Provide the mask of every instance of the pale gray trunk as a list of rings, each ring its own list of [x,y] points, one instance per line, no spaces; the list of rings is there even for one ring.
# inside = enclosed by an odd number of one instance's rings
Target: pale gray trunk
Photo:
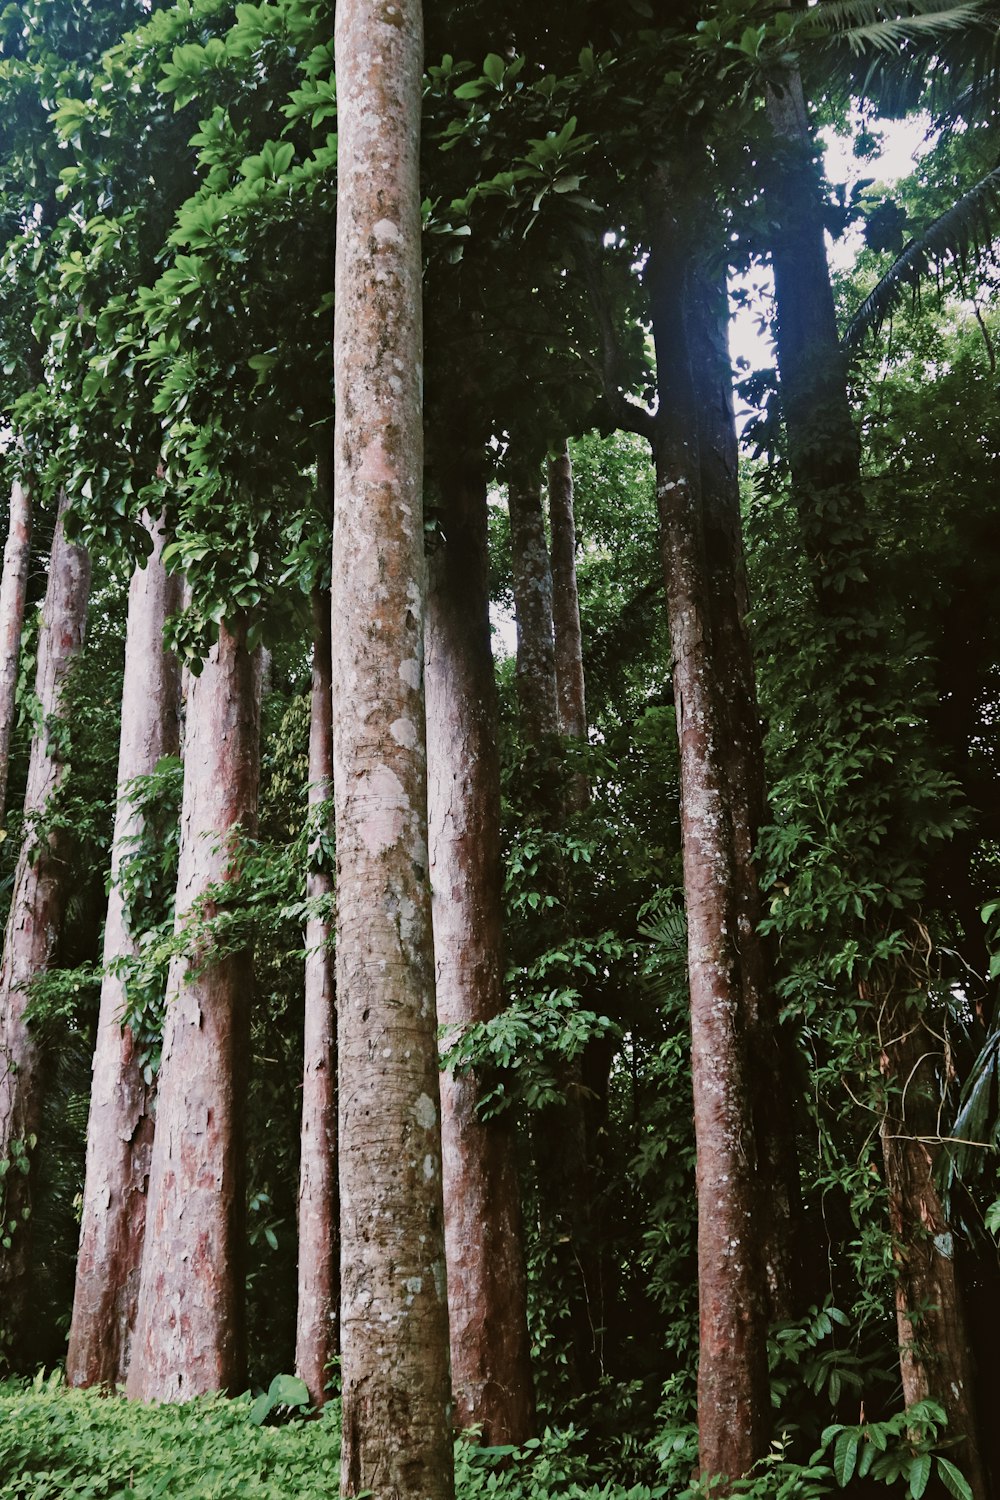
[[[438,1016],[447,1043],[470,1025],[493,1018],[503,1006],[502,872],[500,850],[500,772],[497,739],[497,698],[490,638],[486,486],[480,475],[461,475],[444,481],[443,542],[432,555],[425,649],[429,777],[428,804]],[[452,1374],[456,1427],[480,1426],[483,1444],[519,1444],[532,1434],[534,1414],[519,1187],[511,1126],[508,1116],[482,1121],[476,1111],[482,1088],[474,1074],[441,1074],[445,1217]]]
[[[314,1404],[323,1404],[331,1362],[337,1351],[338,1268],[336,1030],[332,923],[321,916],[307,918],[304,988],[304,1056],[298,1220],[299,1250],[296,1349],[296,1370],[308,1387]],[[309,806],[312,817],[332,816],[332,724],[330,595],[316,591],[313,598],[313,658],[309,748]],[[327,898],[333,889],[332,874],[325,868],[310,868],[306,884],[307,897],[313,900]]]
[[[5,821],[10,746],[15,710],[15,698],[30,557],[32,522],[31,490],[28,484],[15,479],[11,488],[8,537],[4,549],[2,579],[0,583],[0,828]]]
[[[245,1209],[244,1123],[246,1108],[251,962],[249,948],[214,957],[210,943],[202,939],[172,961],[169,976],[139,1300],[127,1385],[131,1398],[180,1401],[211,1391],[240,1389],[245,1379],[243,1244]],[[225,886],[239,875],[239,837],[255,833],[259,766],[259,672],[245,645],[245,625],[223,626],[199,676],[190,677],[176,913],[176,930],[183,933],[197,904],[199,918],[212,918],[223,903]]]
[[[41,718],[32,741],[24,807],[25,833],[16,869],[0,974],[0,1160],[13,1162],[0,1184],[0,1219],[12,1245],[0,1253],[0,1304],[16,1357],[26,1318],[29,1265],[27,1219],[30,1211],[31,1175],[11,1158],[24,1162],[40,1126],[43,1085],[40,1048],[25,1016],[30,982],[49,968],[54,960],[72,873],[68,863],[70,840],[66,830],[43,831],[46,815],[65,775],[65,764],[60,756],[58,719],[62,694],[71,667],[83,647],[90,582],[90,563],[86,552],[66,541],[63,522],[67,504],[65,495],[60,497],[40,632],[35,690]]]
[[[336,14],[339,138],[335,346],[336,436],[333,564],[334,652],[334,765],[337,853],[337,965],[340,1131],[343,1435],[342,1494],[371,1491],[376,1500],[450,1500],[453,1492],[436,1026],[427,843],[423,654],[425,576],[422,492],[422,339],[419,133],[423,22],[418,0],[340,0]]]
[[[551,570],[538,477],[527,468],[510,479],[508,490],[517,644],[516,676],[519,716],[526,744],[537,749],[560,730],[556,679]]]
[[[180,579],[167,574],[161,559],[164,538],[161,524],[145,518],[154,551],[133,573],[129,594],[118,771],[118,798],[112,856],[112,878],[104,940],[104,963],[87,1140],[87,1160],[75,1294],[66,1367],[68,1384],[113,1386],[125,1379],[136,1310],[146,1211],[146,1193],[153,1136],[153,1085],[146,1083],[138,1059],[138,1049],[130,1027],[122,1023],[127,998],[123,979],[111,969],[116,961],[138,954],[141,934],[130,932],[118,880],[122,862],[142,833],[142,820],[130,801],[128,787],[136,777],[150,775],[164,756],[178,754],[180,672],[175,656],[163,648],[164,625],[179,603]]]

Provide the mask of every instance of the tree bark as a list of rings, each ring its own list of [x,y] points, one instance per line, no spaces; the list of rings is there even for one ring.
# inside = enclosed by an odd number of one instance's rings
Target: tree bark
[[[551,568],[538,478],[528,466],[511,476],[508,487],[515,611],[517,630],[516,678],[519,718],[526,745],[537,750],[559,733],[559,712],[555,657]]]
[[[988,1500],[992,1493],[980,1448],[975,1409],[975,1375],[958,1276],[953,1235],[934,1179],[942,1148],[934,1139],[939,1129],[936,1115],[934,1060],[941,1044],[911,1015],[906,1032],[885,1046],[886,1072],[897,1082],[881,1128],[896,1276],[896,1311],[905,1406],[931,1398],[943,1405],[948,1417],[947,1437],[957,1443],[952,1456],[970,1485],[975,1500]]]
[[[339,1052],[343,1430],[341,1489],[345,1498],[369,1490],[377,1500],[450,1500],[453,1493],[437,1046],[427,833],[423,649],[425,578],[422,490],[422,330],[419,138],[423,20],[418,0],[340,0],[336,17],[339,129],[335,358],[336,415],[333,565],[334,649],[334,769],[337,852],[337,976]]]
[[[298,1219],[299,1254],[296,1347],[296,1371],[308,1386],[313,1404],[322,1406],[332,1361],[337,1352],[337,1319],[339,1292],[339,1223],[337,1181],[337,1059],[332,922],[322,917],[309,916],[306,928],[304,1055]],[[309,815],[326,818],[333,798],[331,649],[331,605],[329,593],[315,591],[312,602],[314,651],[312,674],[309,748]],[[326,868],[310,867],[305,890],[310,901],[328,898],[333,889],[332,873]]]
[[[470,1025],[491,1019],[503,1006],[503,929],[497,700],[490,636],[486,485],[480,473],[461,471],[443,477],[443,542],[432,555],[425,649],[429,778],[428,811],[438,1014],[446,1045]],[[480,1426],[484,1445],[520,1444],[533,1434],[534,1410],[519,1188],[512,1127],[506,1115],[483,1122],[476,1112],[482,1088],[474,1074],[441,1073],[445,1223],[453,1396],[457,1427]]]
[[[713,618],[713,588],[706,553],[702,505],[698,402],[692,372],[684,310],[690,287],[690,251],[676,215],[683,212],[670,172],[662,166],[653,172],[647,192],[650,300],[659,379],[659,409],[655,445],[656,481],[665,586],[669,618],[680,758],[683,865],[687,921],[697,1179],[700,1334],[698,1385],[699,1458],[702,1475],[742,1476],[766,1450],[770,1429],[767,1353],[767,1301],[756,1178],[758,1168],[749,1044],[753,1024],[744,992],[740,943],[740,876],[730,792],[740,776],[732,764],[727,698],[732,689],[724,641]]]
[[[164,541],[162,524],[146,519],[154,547],[148,559],[134,569],[129,592],[112,871],[103,952],[104,965],[87,1138],[87,1160],[75,1294],[66,1365],[67,1382],[76,1386],[104,1385],[112,1388],[126,1377],[139,1286],[153,1130],[154,1084],[145,1083],[132,1030],[122,1021],[128,997],[122,978],[111,970],[116,960],[137,955],[139,935],[130,931],[118,880],[122,864],[142,832],[142,820],[130,801],[129,788],[135,777],[151,775],[161,758],[178,753],[180,673],[176,657],[163,647],[163,626],[179,605],[180,579],[166,573],[161,557]]]
[[[243,1250],[245,1203],[244,1119],[246,1107],[251,959],[249,948],[214,955],[210,942],[195,938],[188,952],[173,958],[170,968],[138,1307],[126,1393],[136,1399],[181,1401],[210,1391],[239,1390],[245,1381]],[[244,624],[223,625],[199,676],[189,679],[176,919],[179,934],[197,917],[212,918],[225,905],[224,887],[239,874],[238,837],[254,835],[256,823],[259,759],[259,678],[256,660],[246,651]]]
[[[770,1322],[796,1317],[802,1301],[801,1234],[801,1197],[791,1097],[796,1072],[793,1047],[781,1034],[770,947],[758,930],[764,911],[755,853],[767,812],[764,753],[753,659],[747,625],[749,598],[744,559],[732,373],[727,341],[728,303],[725,272],[711,271],[704,256],[693,256],[685,313],[698,421],[699,478],[714,650],[731,687],[725,696],[728,793],[733,838],[741,984],[750,1034],[748,1044],[753,1061],[754,1111],[759,1156],[766,1185],[759,1197],[761,1248],[767,1282]]]
[[[588,731],[580,615],[576,573],[576,538],[572,463],[566,442],[547,462],[549,510],[551,541],[552,611],[560,729],[565,737],[586,741]]]
[[[0,974],[0,1161],[11,1163],[0,1185],[0,1222],[13,1243],[0,1254],[0,1317],[11,1346],[11,1359],[27,1353],[21,1346],[25,1327],[30,1266],[28,1226],[31,1201],[31,1176],[27,1163],[41,1124],[43,1077],[41,1048],[25,1016],[30,982],[54,963],[69,888],[71,840],[65,828],[45,832],[44,825],[66,771],[60,748],[59,704],[71,669],[84,644],[91,566],[86,552],[68,542],[64,533],[65,495],[59,503],[39,640],[35,690],[40,718],[32,741],[24,808],[25,834],[16,869]]]
[[[11,489],[8,538],[4,549],[2,579],[0,583],[0,828],[5,821],[10,745],[14,719],[16,691],[29,566],[32,525],[32,506],[30,485],[15,479]]]

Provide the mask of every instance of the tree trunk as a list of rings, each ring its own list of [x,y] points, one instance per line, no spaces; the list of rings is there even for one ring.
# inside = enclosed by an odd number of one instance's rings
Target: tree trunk
[[[245,1201],[244,1121],[246,1108],[251,958],[248,947],[214,956],[210,939],[193,937],[189,951],[174,958],[170,967],[138,1308],[126,1392],[135,1399],[180,1401],[212,1391],[241,1389],[245,1379],[243,1248]],[[224,887],[239,875],[238,837],[255,833],[259,766],[259,680],[256,662],[246,651],[244,625],[223,626],[200,674],[189,683],[175,930],[212,917],[225,905]]]
[[[929,1398],[939,1402],[948,1414],[948,1438],[956,1442],[953,1458],[969,1482],[975,1500],[988,1500],[991,1493],[979,1444],[975,1407],[975,1374],[967,1335],[952,1234],[934,1178],[942,1147],[933,1139],[938,1134],[933,1059],[940,1051],[940,1043],[911,1017],[908,1030],[885,1047],[887,1073],[903,1087],[890,1100],[881,1130],[896,1274],[896,1306],[904,1400],[907,1407]]]
[[[304,1057],[298,1221],[299,1250],[296,1349],[296,1370],[308,1387],[313,1404],[323,1405],[332,1361],[337,1352],[337,1319],[339,1292],[339,1255],[337,1171],[336,1023],[331,920],[311,915],[306,926]],[[316,591],[313,596],[313,656],[309,749],[309,806],[312,819],[328,818],[333,795],[331,653],[331,605],[329,593]],[[306,891],[309,900],[327,899],[333,890],[333,876],[325,864],[310,863]]]
[[[15,699],[30,557],[32,522],[31,487],[14,479],[10,497],[8,538],[4,550],[2,580],[0,584],[0,828],[5,820],[10,744],[14,721]]]
[[[142,820],[131,804],[128,788],[135,777],[150,775],[164,756],[178,754],[180,672],[175,656],[163,648],[163,631],[167,618],[178,609],[181,580],[166,573],[161,558],[164,539],[161,525],[147,520],[154,551],[133,573],[129,594],[112,873],[104,942],[104,963],[87,1140],[87,1163],[73,1311],[66,1367],[68,1384],[114,1386],[125,1379],[139,1287],[153,1128],[154,1085],[145,1083],[132,1030],[121,1021],[127,1000],[125,984],[110,968],[116,960],[138,954],[140,935],[130,931],[118,880],[122,863],[142,831]]]
[[[566,442],[547,462],[550,530],[551,538],[552,615],[560,729],[565,737],[586,741],[588,728],[586,710],[581,628],[576,573],[576,542],[572,462]]]
[[[444,477],[444,541],[432,555],[425,650],[429,778],[428,809],[438,1013],[446,1044],[469,1026],[493,1018],[503,1005],[502,874],[500,852],[500,773],[497,740],[497,699],[490,637],[486,486],[479,473],[462,472]],[[510,1117],[481,1121],[476,1112],[481,1089],[475,1074],[441,1076],[444,1192],[452,1378],[456,1425],[463,1429],[479,1424],[484,1445],[520,1444],[533,1434],[534,1412],[519,1185]]]
[[[770,948],[758,930],[763,913],[755,851],[767,811],[763,742],[752,652],[746,623],[749,601],[744,559],[732,373],[727,341],[728,303],[725,274],[710,270],[704,257],[693,256],[685,313],[698,421],[699,478],[714,650],[730,685],[723,702],[726,719],[728,802],[732,822],[741,982],[746,1016],[750,1027],[749,1052],[754,1061],[754,1112],[759,1156],[766,1186],[759,1196],[761,1248],[768,1289],[770,1321],[782,1321],[798,1315],[802,1299],[801,1240],[801,1199],[792,1100],[796,1066],[793,1046],[781,1036]]]
[[[422,340],[419,139],[423,20],[418,0],[398,0],[389,8],[369,0],[341,0],[336,14],[339,126],[335,363],[336,413],[333,568],[334,646],[334,766],[337,854],[337,970],[340,1130],[343,1437],[341,1488],[345,1497],[371,1490],[375,1500],[451,1500],[453,1488],[434,967],[427,843],[423,641],[425,578],[422,490]]]
[[[528,467],[512,476],[508,485],[515,612],[517,631],[516,679],[519,717],[526,745],[537,750],[559,732],[559,713],[555,658],[551,567],[545,531],[540,489],[537,477]]]
[[[698,403],[687,345],[684,309],[689,288],[690,254],[676,216],[681,210],[670,174],[663,167],[653,173],[648,196],[651,309],[660,385],[655,454],[664,577],[670,627],[680,760],[683,866],[687,919],[697,1177],[700,1332],[698,1387],[699,1456],[702,1475],[742,1476],[766,1450],[771,1427],[766,1344],[767,1302],[756,1179],[758,1169],[749,1045],[753,1020],[744,997],[740,945],[740,871],[730,796],[739,775],[732,763],[727,697],[733,688],[724,644],[713,616],[713,589],[706,555],[701,488]]]
[[[43,1077],[41,1049],[25,1017],[30,981],[47,970],[54,961],[71,877],[69,833],[62,827],[46,833],[43,828],[65,774],[65,765],[60,752],[59,702],[70,671],[83,646],[90,581],[90,563],[86,552],[66,541],[63,522],[67,501],[60,497],[40,633],[35,689],[40,722],[32,741],[24,808],[26,829],[16,869],[0,974],[0,1161],[11,1164],[0,1182],[0,1223],[12,1244],[0,1253],[0,1336],[7,1335],[13,1359],[28,1352],[18,1346],[24,1335],[30,1262],[27,1227],[31,1197],[29,1161],[41,1123]]]

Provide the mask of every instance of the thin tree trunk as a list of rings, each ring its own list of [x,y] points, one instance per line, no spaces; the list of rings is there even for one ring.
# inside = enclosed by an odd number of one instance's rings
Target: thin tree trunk
[[[743,990],[740,945],[740,875],[729,797],[738,775],[731,763],[727,698],[731,688],[723,642],[712,617],[713,593],[703,533],[698,406],[687,342],[684,308],[689,287],[690,253],[678,221],[678,194],[667,169],[653,173],[648,193],[651,305],[660,387],[655,453],[664,576],[669,618],[680,757],[683,865],[687,919],[697,1177],[700,1333],[698,1387],[699,1459],[703,1475],[742,1476],[766,1450],[771,1425],[766,1352],[767,1302],[756,1179],[758,1170],[749,1046],[752,1024]]]
[[[336,414],[333,568],[334,648],[334,768],[337,852],[337,968],[340,1129],[343,1440],[341,1486],[344,1497],[370,1490],[376,1500],[451,1500],[453,1489],[434,966],[427,842],[423,640],[425,581],[422,488],[422,328],[419,136],[423,21],[418,1],[341,0],[336,15],[339,127],[335,358]]]
[[[29,566],[32,523],[31,486],[15,478],[11,488],[8,537],[4,550],[2,580],[0,584],[0,828],[5,821],[10,745],[14,719],[16,691]]]
[[[134,570],[129,593],[112,872],[103,953],[104,966],[87,1139],[87,1162],[74,1302],[66,1367],[67,1382],[78,1387],[101,1384],[111,1388],[125,1379],[136,1312],[146,1212],[146,1194],[152,1146],[154,1085],[144,1080],[132,1031],[121,1019],[127,1002],[125,984],[111,969],[116,960],[137,955],[139,935],[130,931],[118,880],[122,864],[142,831],[142,820],[130,801],[128,788],[135,777],[151,775],[161,758],[178,753],[180,676],[177,660],[163,645],[163,626],[179,605],[180,579],[167,574],[161,559],[164,538],[161,524],[146,519],[154,547],[148,559]]]
[[[552,606],[555,662],[560,728],[563,736],[586,741],[588,728],[586,709],[581,627],[576,572],[576,538],[572,463],[566,442],[547,462],[549,511],[551,539]]]
[[[339,1293],[339,1257],[337,1171],[337,1061],[332,921],[311,915],[306,924],[304,1055],[298,1219],[299,1254],[296,1347],[296,1370],[308,1387],[313,1404],[323,1404],[332,1361],[337,1352],[337,1317]],[[311,817],[326,816],[333,798],[331,650],[331,603],[329,594],[317,590],[313,596],[313,656],[309,748],[309,806]],[[309,868],[306,889],[309,900],[326,900],[333,890],[332,872],[326,866]]]
[[[526,745],[538,750],[559,732],[559,712],[555,657],[551,570],[538,477],[528,467],[510,478],[508,492],[517,633],[516,677],[519,717]]]
[[[763,909],[755,851],[767,811],[763,742],[752,653],[746,624],[749,602],[744,560],[732,374],[727,341],[728,307],[725,273],[712,272],[697,255],[693,261],[685,311],[698,420],[699,478],[715,652],[731,685],[725,696],[729,809],[733,832],[741,982],[751,1037],[758,1151],[766,1185],[760,1195],[760,1240],[768,1288],[770,1321],[789,1320],[801,1310],[801,1200],[793,1114],[794,1050],[780,1032],[771,953],[759,930]]]
[[[933,1067],[941,1043],[911,1018],[908,1030],[885,1046],[887,1069],[903,1090],[891,1098],[881,1130],[896,1273],[896,1306],[904,1400],[907,1407],[930,1398],[942,1403],[948,1415],[948,1438],[956,1442],[953,1456],[977,1500],[987,1500],[991,1493],[979,1444],[975,1414],[975,1373],[967,1333],[952,1234],[935,1180],[941,1148],[933,1139],[938,1134]]]
[[[63,494],[59,503],[39,640],[35,690],[40,722],[32,741],[24,807],[25,834],[16,869],[0,974],[0,1160],[10,1164],[0,1184],[0,1223],[12,1244],[0,1253],[0,1315],[16,1360],[25,1329],[30,1265],[28,1225],[31,1197],[31,1172],[27,1169],[41,1123],[43,1079],[41,1049],[25,1016],[30,982],[49,968],[55,959],[72,872],[69,863],[71,843],[67,829],[44,832],[45,821],[64,777],[65,765],[60,753],[59,713],[62,694],[73,663],[83,647],[90,582],[90,563],[86,552],[66,541],[63,523],[67,502]]]
[[[170,963],[138,1309],[126,1393],[137,1399],[178,1401],[211,1391],[239,1390],[245,1381],[244,1272],[245,1167],[244,1132],[248,1069],[251,956],[248,947],[216,957],[203,938]],[[176,917],[178,933],[199,917],[212,918],[224,900],[223,888],[238,875],[239,855],[233,841],[255,832],[259,765],[259,679],[257,662],[246,650],[244,625],[224,626],[201,671],[189,684]]]
[[[444,478],[444,541],[432,556],[425,649],[429,778],[428,809],[438,1014],[445,1041],[496,1015],[503,1005],[502,874],[500,852],[500,772],[497,739],[497,699],[490,639],[486,485],[479,473],[460,472]],[[463,1429],[479,1424],[484,1445],[520,1444],[533,1434],[534,1414],[519,1187],[511,1122],[506,1115],[483,1122],[476,1114],[481,1088],[474,1074],[441,1076],[444,1192],[452,1377],[456,1425]]]

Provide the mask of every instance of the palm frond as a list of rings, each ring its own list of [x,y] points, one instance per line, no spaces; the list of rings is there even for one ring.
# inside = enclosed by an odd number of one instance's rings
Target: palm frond
[[[947,210],[930,224],[923,234],[911,241],[853,315],[841,341],[845,348],[857,348],[867,332],[879,330],[892,308],[898,304],[908,289],[915,296],[921,283],[933,267],[940,267],[951,260],[964,269],[970,260],[979,258],[993,243],[1000,228],[1000,169],[999,165],[985,175]]]

